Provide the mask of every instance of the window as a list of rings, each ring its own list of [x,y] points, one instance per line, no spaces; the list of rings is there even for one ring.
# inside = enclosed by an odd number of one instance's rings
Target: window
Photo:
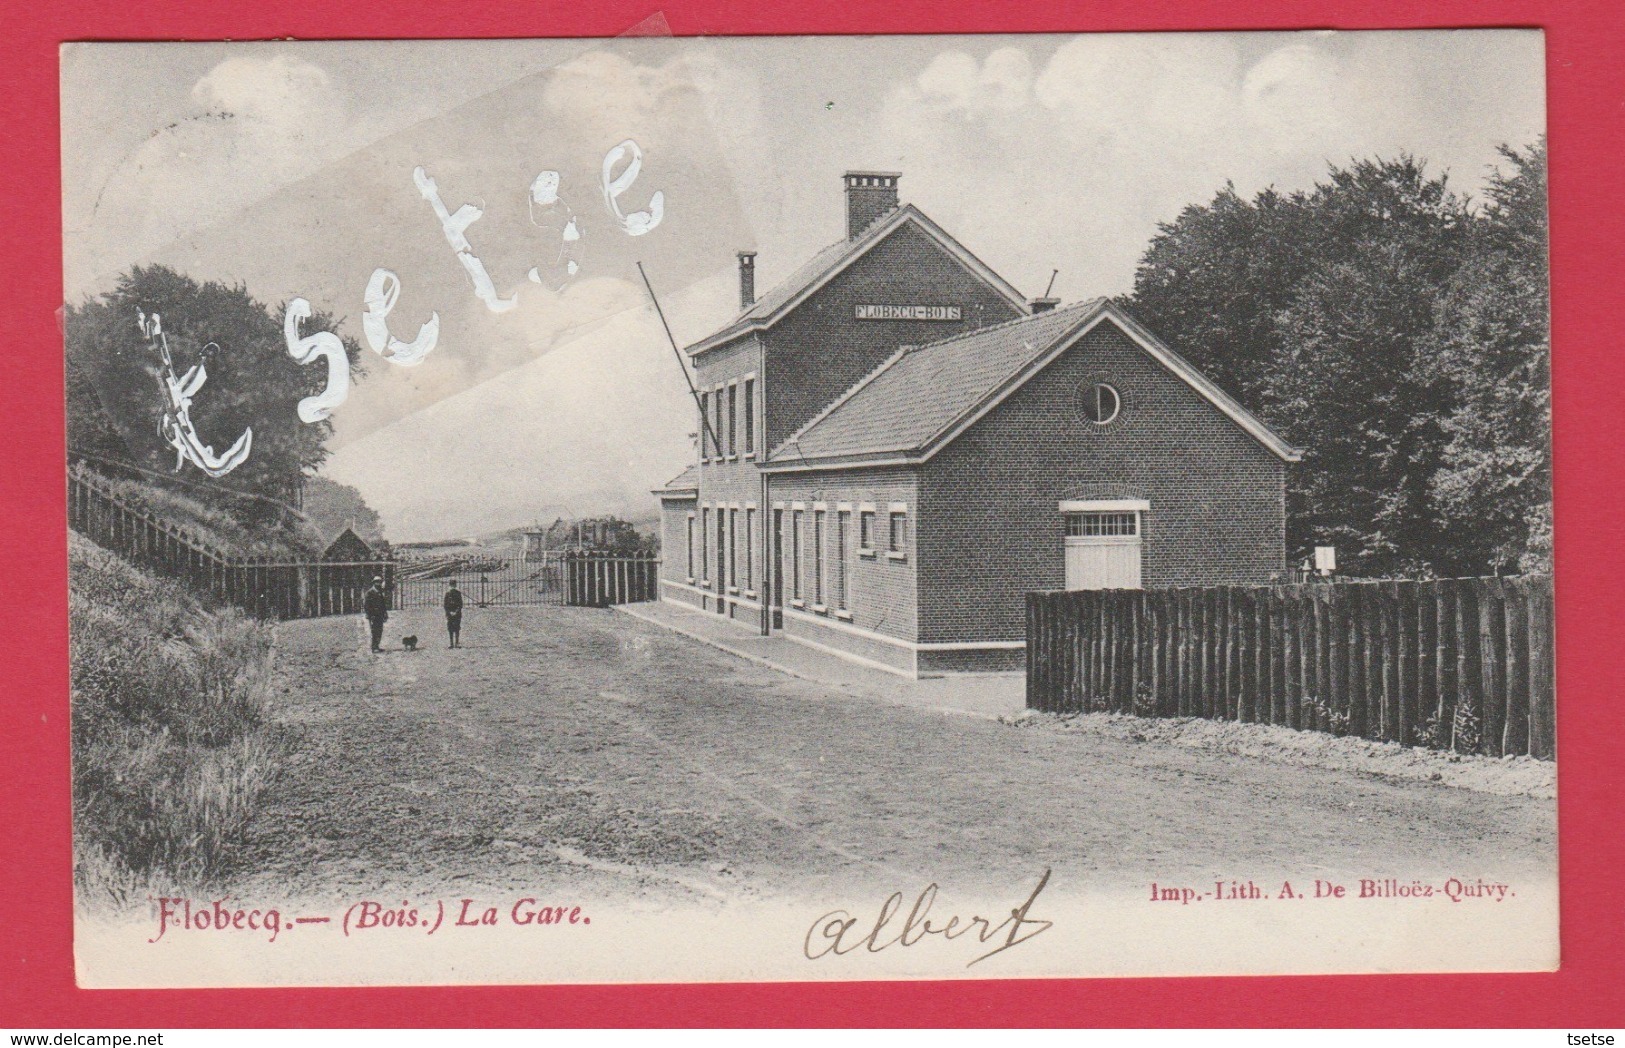
[[[743,437],[744,451],[747,456],[753,455],[755,451],[754,439],[755,417],[755,405],[754,401],[755,379],[745,379],[743,393],[744,405],[744,432]]]
[[[709,405],[710,397],[709,392],[699,392],[700,421],[700,443],[702,460],[709,460],[712,452],[712,444],[710,437]]]
[[[875,513],[874,509],[862,509],[859,514],[859,528],[858,545],[860,555],[867,555],[872,556],[875,551],[874,546],[874,536]]]
[[[1113,386],[1105,383],[1095,383],[1079,389],[1079,409],[1084,418],[1093,423],[1103,425],[1113,421],[1119,413],[1121,405],[1119,394]]]
[[[820,606],[824,604],[825,524],[825,510],[815,509],[812,540],[813,548],[813,573],[812,598],[815,606]]]
[[[714,414],[713,437],[715,444],[713,451],[713,457],[721,459],[725,453],[724,418],[724,399],[722,391],[719,387],[715,392],[714,401]]]
[[[730,588],[737,592],[740,576],[740,561],[739,540],[740,536],[738,528],[739,509],[731,509],[729,516],[730,578]]]
[[[726,557],[727,549],[726,541],[727,531],[727,511],[720,505],[717,509],[716,520],[717,525],[716,538],[716,590],[720,594],[728,581],[728,570]]]
[[[686,576],[690,582],[694,581],[695,575],[695,517],[694,513],[688,513],[686,521]]]
[[[737,400],[738,388],[736,384],[729,384],[727,391],[727,431],[726,435],[727,447],[727,453],[730,458],[735,457],[737,453],[737,422],[738,418],[737,407]]]
[[[838,511],[834,539],[835,543],[832,567],[833,571],[833,596],[835,608],[839,611],[846,611],[848,607],[848,581],[849,571],[848,560],[851,519],[851,510],[844,508]]]
[[[893,504],[888,515],[888,555],[895,558],[900,558],[906,555],[908,544],[907,512],[905,507]]]
[[[707,507],[702,512],[702,526],[700,539],[701,577],[709,583],[710,575],[710,560],[708,552],[710,529],[711,510]]]
[[[754,589],[754,547],[753,543],[755,510],[747,507],[744,512],[744,530],[745,546],[743,564],[743,589],[748,590]]]
[[[1132,537],[1138,534],[1138,512],[1097,512],[1071,513],[1066,516],[1067,537]]]
[[[803,509],[793,509],[791,527],[791,538],[789,544],[791,560],[791,594],[794,601],[799,603],[803,596],[802,571]]]

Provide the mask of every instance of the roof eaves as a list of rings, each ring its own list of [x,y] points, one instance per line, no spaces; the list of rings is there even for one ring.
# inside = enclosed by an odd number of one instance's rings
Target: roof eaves
[[[764,463],[761,468],[765,472],[798,472],[913,465],[919,465],[924,459],[913,449],[872,448],[857,451],[843,452],[815,458],[787,458]]]

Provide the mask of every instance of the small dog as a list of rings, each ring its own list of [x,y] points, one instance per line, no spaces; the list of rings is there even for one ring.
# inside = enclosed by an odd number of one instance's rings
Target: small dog
[[[408,651],[415,651],[417,647],[418,639],[415,635],[411,636],[402,636],[402,642],[403,648]]]

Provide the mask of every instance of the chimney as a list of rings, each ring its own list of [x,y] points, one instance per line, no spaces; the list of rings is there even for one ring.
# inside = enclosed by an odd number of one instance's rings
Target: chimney
[[[897,172],[861,171],[847,171],[844,176],[847,218],[847,234],[849,239],[856,239],[875,222],[898,207],[897,181],[902,176]]]
[[[1029,300],[1030,313],[1034,315],[1050,311],[1056,308],[1060,302],[1060,298],[1050,297],[1040,297]]]
[[[755,252],[741,251],[737,253],[739,268],[740,302],[742,310],[750,308],[755,303],[754,268]]]

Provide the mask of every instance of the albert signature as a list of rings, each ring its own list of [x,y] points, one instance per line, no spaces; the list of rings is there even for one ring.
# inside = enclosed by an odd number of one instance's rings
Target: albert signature
[[[1047,868],[1026,900],[996,925],[989,917],[974,916],[966,920],[955,914],[937,923],[928,916],[937,896],[938,885],[932,882],[920,892],[900,926],[893,923],[903,906],[904,892],[893,892],[881,906],[874,923],[860,933],[860,920],[842,908],[831,911],[814,920],[804,939],[804,956],[813,961],[829,955],[842,956],[862,948],[873,954],[892,946],[913,946],[934,935],[948,942],[973,932],[980,944],[1002,939],[997,946],[967,962],[967,968],[1031,939],[1051,928],[1054,922],[1030,917],[1031,910],[1049,880],[1051,871]]]

